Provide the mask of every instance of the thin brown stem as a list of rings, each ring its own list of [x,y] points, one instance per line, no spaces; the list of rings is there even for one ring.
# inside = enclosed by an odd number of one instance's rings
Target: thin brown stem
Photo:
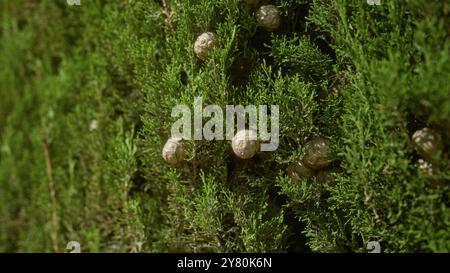
[[[174,29],[172,23],[172,14],[167,3],[167,0],[162,0],[163,9],[163,13],[165,17],[166,17],[165,22],[168,27],[171,33]]]
[[[57,211],[56,188],[56,184],[53,177],[53,172],[51,160],[47,138],[43,135],[42,141],[44,148],[45,157],[49,188],[50,194],[51,204],[51,208],[52,212],[51,215],[52,233],[51,235],[53,243],[53,249],[55,252],[59,252],[58,241],[58,230]]]

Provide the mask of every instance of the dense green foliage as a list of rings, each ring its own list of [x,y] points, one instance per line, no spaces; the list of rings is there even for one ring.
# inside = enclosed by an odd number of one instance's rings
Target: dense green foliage
[[[0,0],[0,252],[64,252],[68,241],[79,241],[84,252],[128,252],[283,252],[300,251],[329,252],[365,252],[368,241],[380,241],[383,252],[450,252],[450,160],[450,1],[382,1],[381,6],[371,6],[361,0],[294,0],[260,1],[277,5],[282,16],[280,30],[270,33],[258,27],[252,8],[237,0],[127,0],[121,1],[81,0],[81,6],[69,6],[64,0]],[[280,105],[280,146],[275,152],[259,154],[250,160],[242,160],[233,155],[229,141],[189,141],[188,160],[178,169],[166,164],[161,157],[162,147],[170,135],[172,107],[178,104],[192,105],[195,96],[202,96],[204,104]],[[334,183],[322,183],[315,178],[294,181],[285,174],[289,163],[304,153],[304,144],[315,135],[330,139],[336,159],[332,165]],[[411,133],[425,126],[431,127],[441,135],[445,145],[443,152],[432,162],[434,170],[432,174],[418,170],[417,162],[420,157],[411,144]],[[217,32],[218,46],[204,63],[194,56],[193,45],[196,37],[204,31]]]

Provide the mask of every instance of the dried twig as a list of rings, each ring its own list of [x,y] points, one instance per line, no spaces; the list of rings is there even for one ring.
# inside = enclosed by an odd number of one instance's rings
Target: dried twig
[[[57,211],[56,210],[56,185],[53,176],[53,172],[48,142],[46,137],[42,135],[42,141],[44,148],[45,158],[47,171],[49,190],[50,190],[51,206],[52,212],[51,219],[52,227],[53,231],[51,236],[53,241],[53,248],[55,252],[59,252],[58,241],[57,237],[58,233]]]
[[[197,168],[197,164],[196,159],[194,156],[193,163],[193,182],[194,186],[196,182]]]
[[[162,0],[163,9],[163,13],[165,16],[166,17],[165,22],[171,32],[174,30],[172,23],[172,14],[169,8],[166,0]]]

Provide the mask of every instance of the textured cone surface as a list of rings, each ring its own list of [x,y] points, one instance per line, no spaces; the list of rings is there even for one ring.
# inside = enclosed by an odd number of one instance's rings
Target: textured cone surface
[[[202,60],[206,60],[210,53],[217,43],[215,34],[211,32],[208,32],[201,34],[197,39],[194,44],[194,51],[197,57]]]
[[[239,157],[243,159],[247,159],[251,158],[258,152],[259,146],[258,142],[256,139],[257,136],[255,131],[251,130],[240,130],[234,137],[232,141],[232,148],[235,154]]]
[[[163,148],[162,155],[165,161],[170,164],[175,165],[183,161],[185,156],[185,148],[181,138],[170,138],[166,143]]]
[[[435,157],[442,148],[442,140],[440,135],[433,130],[429,128],[424,128],[417,131],[413,134],[412,139],[416,149],[420,155],[428,159]]]
[[[306,166],[302,160],[302,157],[289,165],[288,170],[288,176],[292,179],[296,181],[300,180],[304,178],[309,178],[313,176],[314,175],[314,171],[307,166]]]
[[[277,7],[273,5],[266,5],[260,7],[256,14],[257,19],[260,26],[269,31],[274,31],[279,28],[280,24],[281,24],[281,20]]]
[[[323,138],[316,138],[306,143],[306,154],[304,158],[304,162],[310,167],[314,169],[320,169],[325,167],[329,165],[330,161],[330,152],[329,141]]]

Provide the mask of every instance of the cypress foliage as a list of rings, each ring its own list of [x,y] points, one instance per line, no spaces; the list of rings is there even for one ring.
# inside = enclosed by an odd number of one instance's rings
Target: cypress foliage
[[[0,6],[0,252],[64,252],[68,241],[79,241],[84,252],[365,252],[368,241],[379,241],[383,252],[450,252],[450,159],[450,77],[450,3],[446,1],[381,1],[381,6],[355,0],[261,0],[257,7],[238,0],[185,0],[81,1],[79,6],[51,0],[3,0]],[[240,159],[233,154],[229,141],[186,140],[187,160],[177,167],[164,162],[161,153],[176,117],[171,117],[172,108],[180,103],[192,107],[196,97],[202,97],[204,105],[280,105],[280,145],[275,152],[263,152],[248,160]],[[330,140],[333,159],[330,166],[311,177],[295,180],[288,176],[288,166],[307,152],[306,144],[317,136]],[[428,157],[418,152],[412,139],[414,132],[427,126],[441,136],[443,144],[439,152]],[[281,17],[281,26],[273,32],[259,27],[255,14],[259,5],[275,4]],[[206,31],[217,36],[217,44],[204,61],[196,57],[193,49],[196,38]],[[432,171],[418,167],[425,162],[432,165]]]

